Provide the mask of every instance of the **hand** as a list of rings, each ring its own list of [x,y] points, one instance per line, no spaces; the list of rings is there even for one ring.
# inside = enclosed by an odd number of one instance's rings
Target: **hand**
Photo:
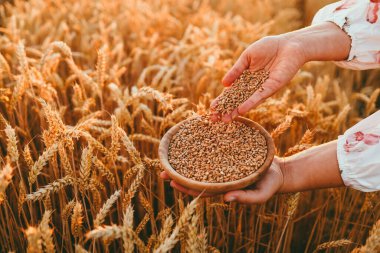
[[[263,86],[264,90],[260,92],[256,92],[245,102],[228,115],[216,115],[214,116],[221,117],[224,122],[229,122],[238,115],[243,115],[272,95],[289,82],[306,61],[304,50],[298,40],[293,40],[284,35],[277,36],[266,37],[250,45],[241,55],[235,64],[226,74],[222,81],[223,85],[228,87],[241,75],[244,70],[249,69],[252,71],[263,69],[270,71],[269,78],[264,82]],[[212,106],[216,104],[218,99],[217,98],[213,101]]]
[[[261,180],[246,189],[233,191],[224,194],[224,200],[228,202],[234,201],[239,203],[252,204],[263,203],[270,199],[274,194],[280,190],[283,185],[284,181],[284,175],[282,169],[282,158],[275,157],[273,162],[269,169],[263,176]],[[207,194],[195,191],[187,188],[173,181],[169,182],[172,187],[182,192],[193,196],[210,197],[215,194]],[[166,172],[162,172],[160,176],[166,180],[170,179]]]

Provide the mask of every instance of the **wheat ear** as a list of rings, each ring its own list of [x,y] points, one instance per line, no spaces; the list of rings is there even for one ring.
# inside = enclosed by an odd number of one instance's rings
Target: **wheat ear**
[[[158,253],[160,253],[167,252],[174,248],[179,239],[179,235],[183,232],[183,230],[190,221],[191,218],[194,212],[198,202],[198,198],[196,198],[184,209],[173,231],[170,236],[166,237],[162,244],[158,246],[158,248],[153,252]]]
[[[94,221],[94,226],[97,227],[101,225],[103,223],[106,216],[109,212],[114,203],[116,202],[119,197],[121,193],[121,190],[117,190],[104,204],[96,216],[95,220]]]

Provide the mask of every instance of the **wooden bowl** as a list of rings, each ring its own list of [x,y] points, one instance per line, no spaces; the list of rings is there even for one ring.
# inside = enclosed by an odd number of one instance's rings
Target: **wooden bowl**
[[[186,187],[200,192],[213,193],[222,193],[230,191],[244,188],[252,184],[257,181],[270,166],[274,158],[275,150],[274,144],[273,140],[268,132],[261,126],[257,123],[253,121],[246,118],[241,117],[237,117],[235,120],[243,123],[248,126],[252,127],[260,131],[261,134],[265,137],[267,144],[268,150],[266,159],[261,167],[252,174],[246,177],[234,181],[219,183],[213,183],[196,181],[192,179],[186,177],[178,173],[170,164],[168,160],[168,154],[169,146],[171,139],[179,130],[182,124],[188,120],[183,121],[176,125],[171,128],[163,137],[160,143],[159,148],[159,158],[162,165],[164,169],[169,175],[171,179],[182,185]]]

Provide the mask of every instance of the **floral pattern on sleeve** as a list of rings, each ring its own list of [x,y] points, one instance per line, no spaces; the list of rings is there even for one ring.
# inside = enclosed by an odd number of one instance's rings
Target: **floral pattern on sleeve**
[[[369,23],[373,24],[377,22],[378,20],[378,13],[380,5],[380,1],[378,0],[370,0],[369,6],[367,11],[367,15],[366,18]]]
[[[375,134],[371,133],[364,133],[360,131],[359,131],[352,134],[350,134],[346,139],[346,141],[344,145],[344,149],[347,153],[351,152],[353,148],[355,148],[358,144],[363,143],[366,145],[372,145],[379,144],[380,140],[380,135]],[[356,149],[357,152],[361,152],[363,150],[361,149]]]
[[[346,131],[343,135],[339,136],[337,144],[337,156],[342,178],[346,186],[349,186],[356,189],[367,192],[380,190],[380,110]]]
[[[361,70],[362,69],[371,69],[380,67],[380,22],[379,18],[380,12],[380,0],[344,0],[328,5],[318,11],[313,20],[313,24],[318,24],[324,22],[333,22],[348,34],[352,40],[350,53],[346,61],[342,61],[336,62],[337,65],[346,68]]]

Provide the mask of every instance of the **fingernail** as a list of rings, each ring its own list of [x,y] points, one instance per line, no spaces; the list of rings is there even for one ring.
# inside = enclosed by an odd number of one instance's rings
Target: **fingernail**
[[[228,198],[227,196],[225,200],[228,202],[232,202],[236,200],[236,197],[234,196],[228,196]]]
[[[232,116],[231,116],[233,120],[236,119],[239,115],[238,111],[236,110],[235,109],[232,113]]]

